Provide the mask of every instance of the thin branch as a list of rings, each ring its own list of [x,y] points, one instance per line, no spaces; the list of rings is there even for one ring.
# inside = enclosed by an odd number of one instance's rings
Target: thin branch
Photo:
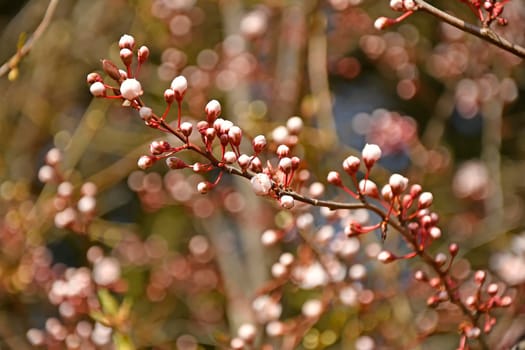
[[[43,18],[41,22],[33,33],[31,37],[29,37],[22,47],[18,49],[16,53],[1,66],[0,67],[0,78],[14,68],[16,68],[22,59],[24,57],[28,54],[36,42],[41,36],[50,24],[53,15],[57,7],[59,0],[50,0],[47,8]]]
[[[513,43],[498,34],[490,28],[486,27],[480,27],[464,21],[437,8],[422,0],[414,0],[417,4],[419,9],[424,11],[457,28],[463,31],[467,32],[476,36],[517,56],[521,58],[525,58],[525,47]]]

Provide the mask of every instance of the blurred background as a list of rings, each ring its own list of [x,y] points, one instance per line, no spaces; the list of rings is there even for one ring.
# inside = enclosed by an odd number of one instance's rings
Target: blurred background
[[[310,171],[309,182],[324,181],[329,170],[341,170],[342,159],[359,153],[365,143],[378,143],[385,155],[372,176],[381,186],[392,172],[399,172],[434,194],[434,209],[439,215],[443,238],[431,247],[443,252],[451,241],[460,245],[457,276],[467,276],[472,269],[487,269],[519,294],[525,280],[524,185],[525,158],[524,71],[521,59],[419,13],[380,33],[372,25],[377,16],[396,16],[385,1],[337,0],[244,1],[240,0],[58,1],[46,30],[14,70],[0,77],[0,347],[13,349],[44,348],[111,348],[111,342],[133,342],[137,348],[173,349],[224,348],[242,323],[257,323],[258,344],[286,348],[264,325],[275,318],[294,319],[308,299],[324,294],[323,283],[306,286],[294,280],[273,290],[271,266],[286,251],[304,262],[312,259],[292,223],[309,210],[282,211],[268,200],[256,199],[244,182],[227,176],[213,192],[203,197],[195,189],[202,176],[157,165],[145,172],[137,170],[137,157],[148,153],[149,142],[167,137],[145,126],[136,112],[113,100],[93,99],[85,80],[88,73],[101,70],[101,58],[110,59],[122,68],[117,41],[125,33],[135,36],[137,46],[147,45],[152,53],[138,75],[144,89],[143,100],[160,114],[165,108],[163,93],[175,76],[183,74],[190,85],[183,104],[184,120],[203,120],[205,103],[214,98],[221,102],[224,117],[243,127],[245,138],[261,134],[278,143],[283,134],[282,127],[291,116],[301,116],[305,126],[293,151]],[[334,252],[349,289],[317,323],[306,326],[297,349],[442,349],[458,346],[453,311],[426,309],[427,290],[411,280],[412,261],[382,267],[366,257],[383,242],[373,233],[345,253]],[[49,1],[0,1],[0,62],[7,62],[43,20]],[[117,304],[132,300],[132,311],[124,328],[112,332],[125,340],[113,339],[86,314],[97,298],[96,293],[58,293],[57,281],[75,284],[73,276],[88,276],[90,289],[108,285]],[[505,5],[509,26],[495,28],[511,41],[525,45],[525,3],[515,0]],[[522,331],[516,320],[524,306],[520,299],[502,317],[490,341],[494,346]],[[308,218],[312,235],[333,226],[335,239],[342,235],[342,227],[329,225],[317,208]],[[436,4],[474,23],[475,16],[460,2],[441,1]],[[284,233],[281,242],[268,248],[260,235],[270,228]],[[96,197],[96,210],[82,210],[77,204],[83,197]],[[281,308],[273,314],[256,298],[267,295]],[[403,250],[404,242],[392,231],[384,245]],[[57,148],[61,155],[55,164],[48,151]],[[64,210],[73,207],[78,211],[69,220]],[[327,198],[341,196],[327,187]],[[257,319],[263,311],[271,314],[268,319]],[[186,160],[199,160],[188,153]]]

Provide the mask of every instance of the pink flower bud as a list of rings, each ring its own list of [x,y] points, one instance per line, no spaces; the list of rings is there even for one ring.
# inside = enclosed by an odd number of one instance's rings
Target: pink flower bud
[[[294,117],[289,118],[286,123],[286,127],[288,130],[290,134],[295,135],[299,134],[301,131],[303,127],[303,121],[300,117],[296,116],[292,116]]]
[[[374,23],[374,27],[378,30],[382,30],[386,28],[392,24],[393,22],[393,20],[389,18],[385,17],[380,17],[376,19]]]
[[[250,181],[255,194],[261,196],[268,195],[272,187],[272,181],[268,175],[263,173],[258,173],[253,176]]]
[[[329,183],[336,186],[342,186],[342,181],[339,173],[335,171],[330,171],[327,176],[327,179],[328,183]]]
[[[264,231],[261,236],[261,243],[265,246],[269,246],[273,245],[279,241],[280,237],[276,230],[269,229],[269,230]]]
[[[227,120],[224,120],[220,125],[220,133],[223,134],[227,135],[229,131],[234,125],[231,121]]]
[[[151,156],[145,155],[140,157],[137,164],[140,169],[145,170],[151,167],[155,162],[156,158]]]
[[[262,170],[262,163],[260,159],[261,158],[255,157],[254,156],[252,160],[251,158],[250,166],[250,170],[254,171],[255,172],[261,172]]]
[[[143,64],[148,58],[150,53],[149,48],[145,46],[141,46],[138,50],[137,56],[138,54],[138,60],[139,64]]]
[[[192,123],[188,122],[183,122],[180,127],[181,132],[187,137],[191,135],[193,127]]]
[[[288,195],[284,195],[280,197],[280,205],[282,208],[289,209],[293,208],[294,204],[294,198]]]
[[[359,190],[361,194],[372,197],[377,198],[378,196],[378,189],[376,184],[373,181],[364,179],[359,182]]]
[[[429,233],[432,238],[437,239],[441,237],[441,231],[438,227],[434,226],[429,229]]]
[[[39,182],[46,183],[50,182],[55,179],[55,175],[56,175],[55,169],[51,166],[47,165],[43,165],[39,170],[38,175]]]
[[[212,124],[215,120],[221,113],[221,107],[220,103],[216,100],[212,100],[207,103],[207,104],[205,108],[205,112],[207,115],[207,119],[208,123]]]
[[[499,287],[496,283],[492,283],[488,285],[487,289],[487,293],[492,296],[496,295],[498,293]]]
[[[360,164],[360,159],[354,156],[349,156],[344,160],[342,165],[344,170],[348,175],[352,176],[356,174],[359,168]]]
[[[88,84],[90,84],[90,85],[96,82],[103,82],[103,80],[99,73],[93,72],[88,74],[86,79]]]
[[[228,132],[228,135],[230,143],[235,146],[239,146],[241,142],[242,138],[242,131],[240,127],[233,125]]]
[[[295,170],[299,168],[300,164],[301,161],[299,157],[295,156],[294,155],[291,159],[292,161],[292,169]]]
[[[245,345],[245,341],[243,339],[236,337],[234,338],[232,338],[230,342],[230,346],[232,350],[240,350],[244,349]]]
[[[477,270],[475,273],[474,278],[477,284],[483,284],[486,278],[486,272],[482,270]]]
[[[251,342],[254,340],[257,333],[256,327],[253,324],[249,323],[245,323],[240,326],[237,333],[239,337],[240,338],[244,340],[244,341]]]
[[[457,243],[451,243],[449,246],[449,252],[452,256],[456,256],[459,250],[459,247]]]
[[[410,188],[410,195],[412,198],[416,198],[417,197],[422,193],[422,189],[421,185],[417,184],[412,184]]]
[[[418,7],[417,3],[413,0],[403,0],[403,5],[405,10],[408,11],[415,11],[419,8]]]
[[[79,200],[77,204],[77,209],[78,207],[79,212],[87,214],[92,213],[95,211],[96,207],[96,199],[92,196],[84,196],[79,199]]]
[[[312,299],[305,302],[302,307],[302,313],[305,317],[310,318],[316,318],[320,316],[323,311],[323,305],[321,301],[316,299]]]
[[[382,154],[381,150],[378,145],[372,144],[366,144],[363,149],[362,152],[362,158],[364,162],[366,167],[369,169],[379,160]]]
[[[205,132],[205,136],[207,137],[208,141],[208,142],[214,139],[216,135],[216,132],[214,128],[207,128]]]
[[[62,152],[57,148],[52,148],[46,153],[45,160],[48,165],[56,166],[54,165],[56,165],[62,161]]]
[[[418,199],[418,207],[419,209],[423,209],[427,208],[431,206],[433,201],[433,197],[432,193],[428,192],[425,192],[421,193]]]
[[[377,255],[377,260],[383,263],[389,263],[397,259],[395,257],[392,253],[388,252],[390,251],[383,250]]]
[[[389,184],[394,194],[397,195],[405,191],[408,185],[408,179],[405,177],[399,174],[394,174],[390,176],[389,180]]]
[[[206,194],[209,190],[209,186],[207,182],[199,182],[197,185],[197,191],[202,194]]]
[[[224,159],[225,163],[230,164],[232,164],[237,161],[237,157],[235,153],[231,151],[228,151],[224,153]]]
[[[188,86],[187,79],[183,76],[176,76],[171,83],[171,88],[175,93],[175,98],[180,102],[183,98]]]
[[[139,114],[142,120],[147,120],[153,116],[153,110],[149,107],[144,106],[139,109]]]
[[[167,104],[172,104],[175,99],[175,92],[171,89],[169,88],[164,91],[164,98]]]
[[[143,91],[141,85],[139,81],[135,79],[125,79],[122,83],[120,87],[121,95],[126,99],[130,101],[131,101],[137,98],[143,94]]]
[[[280,159],[278,165],[279,169],[285,173],[286,174],[290,172],[292,168],[292,161],[290,158],[286,157]]]
[[[438,253],[434,259],[434,260],[439,266],[443,266],[446,262],[447,260],[447,256],[443,253]]]
[[[287,273],[288,271],[286,267],[281,264],[282,263],[277,262],[272,265],[271,270],[272,276],[275,278],[279,278],[284,277]]]
[[[258,135],[253,139],[252,144],[254,150],[256,154],[260,153],[266,146],[267,142],[265,136],[261,135]]]
[[[239,165],[243,170],[247,169],[250,164],[251,157],[245,154],[241,154],[238,158],[238,160],[237,160]]]
[[[120,57],[125,66],[129,66],[132,64],[133,58],[133,53],[130,49],[126,48],[122,48],[120,51]]]
[[[125,35],[122,35],[119,41],[119,48],[121,49],[126,48],[132,51],[135,45],[135,40],[133,36],[127,34],[123,34]]]
[[[392,200],[394,196],[392,190],[392,188],[388,184],[382,187],[381,193],[385,201],[390,201]]]
[[[102,82],[97,82],[99,81],[95,82],[90,86],[90,92],[93,96],[97,97],[101,97],[105,96],[106,92],[106,88]]]
[[[405,10],[403,2],[405,1],[403,0],[390,0],[390,7],[395,11],[403,11]]]
[[[166,162],[167,166],[171,169],[182,169],[187,167],[188,166],[185,162],[180,159],[176,157],[170,157],[166,159]]]
[[[277,147],[276,154],[277,154],[279,158],[286,157],[289,155],[290,150],[288,146],[282,144]]]
[[[155,141],[151,142],[150,147],[150,153],[153,155],[159,155],[170,150],[171,149],[171,145],[166,141],[162,140],[158,141]]]

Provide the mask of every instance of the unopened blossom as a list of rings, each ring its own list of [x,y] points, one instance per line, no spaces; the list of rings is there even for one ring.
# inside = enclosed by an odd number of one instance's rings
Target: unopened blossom
[[[143,170],[147,169],[153,165],[155,161],[155,158],[147,155],[145,155],[140,157],[137,163],[138,167]]]
[[[366,167],[369,169],[379,160],[382,154],[381,150],[379,146],[375,144],[366,144],[363,149],[362,151],[362,155],[363,163],[364,161]]]
[[[288,195],[284,195],[280,197],[280,203],[281,207],[286,208],[284,209],[289,209],[293,208],[294,204],[294,198]]]
[[[268,175],[263,173],[258,173],[253,176],[250,181],[252,185],[252,187],[256,195],[265,196],[263,195],[268,195],[272,187],[272,181]]]
[[[221,107],[220,103],[216,100],[210,100],[205,107],[205,111],[207,115],[207,120],[210,124],[214,122],[217,117],[221,114]]]
[[[293,116],[287,120],[286,125],[287,128],[290,133],[296,135],[300,133],[303,127],[303,121],[300,117],[296,116]]]
[[[267,142],[265,136],[261,135],[258,135],[253,139],[252,144],[254,150],[257,154],[261,152],[266,146]]]
[[[103,83],[98,81],[95,81],[90,87],[90,91],[92,95],[96,97],[100,97],[105,96],[106,90],[106,89]]]
[[[323,310],[323,305],[321,301],[317,299],[307,300],[303,305],[302,310],[302,314],[306,317],[310,318],[314,318],[319,317]]]
[[[253,324],[249,323],[245,323],[240,326],[237,332],[238,336],[245,341],[249,342],[253,341],[256,335],[257,331],[256,327]]]
[[[432,193],[428,192],[424,192],[422,193],[421,193],[418,199],[418,206],[420,209],[427,208],[431,206],[433,201],[433,197]]]
[[[105,257],[96,261],[93,268],[93,278],[94,282],[100,285],[109,285],[116,282],[120,277],[121,272],[120,263],[116,258],[110,257]]]
[[[385,250],[382,250],[377,256],[377,260],[383,263],[387,263],[391,262],[395,260],[395,258],[392,253],[389,252]]]
[[[140,82],[137,80],[132,78],[130,79],[125,79],[122,83],[120,87],[120,91],[122,96],[126,99],[131,101],[137,98],[143,94],[143,91]]]
[[[224,162],[228,164],[232,164],[237,161],[237,157],[235,153],[232,151],[228,151],[224,153]]]
[[[119,48],[121,49],[126,48],[132,50],[134,50],[133,49],[135,45],[135,40],[133,36],[127,34],[123,34],[119,40]]]
[[[343,168],[348,175],[352,176],[356,174],[359,168],[360,164],[360,159],[354,156],[348,156],[343,162]]]
[[[394,174],[390,176],[389,180],[389,184],[394,194],[399,194],[406,190],[406,189],[408,185],[408,179],[405,177],[399,174]]]
[[[382,16],[382,17],[377,18],[374,23],[374,27],[378,30],[380,30],[384,29],[390,25],[392,24],[393,20],[389,18],[385,17]]]
[[[138,50],[137,52],[138,60],[140,64],[144,63],[148,58],[150,52],[148,47],[146,46],[141,46]]]
[[[176,76],[171,83],[171,88],[175,93],[175,97],[178,101],[182,100],[183,97],[187,89],[188,85],[186,78],[183,76]]]
[[[378,197],[378,189],[376,184],[373,181],[364,179],[360,181],[358,185],[360,193],[367,196],[374,197]]]

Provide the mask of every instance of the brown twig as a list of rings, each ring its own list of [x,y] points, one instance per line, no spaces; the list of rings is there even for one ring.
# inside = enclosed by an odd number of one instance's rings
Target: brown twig
[[[414,0],[418,6],[418,8],[457,28],[463,31],[467,32],[476,36],[519,57],[521,58],[525,58],[525,47],[513,43],[498,34],[489,27],[480,27],[464,21],[431,5],[423,0]]]
[[[13,69],[16,68],[22,59],[24,57],[28,54],[34,45],[36,41],[40,38],[49,25],[52,17],[57,7],[59,0],[50,0],[47,8],[43,18],[39,25],[33,33],[31,37],[29,37],[22,47],[18,48],[17,52],[0,67],[0,77],[4,75]]]

